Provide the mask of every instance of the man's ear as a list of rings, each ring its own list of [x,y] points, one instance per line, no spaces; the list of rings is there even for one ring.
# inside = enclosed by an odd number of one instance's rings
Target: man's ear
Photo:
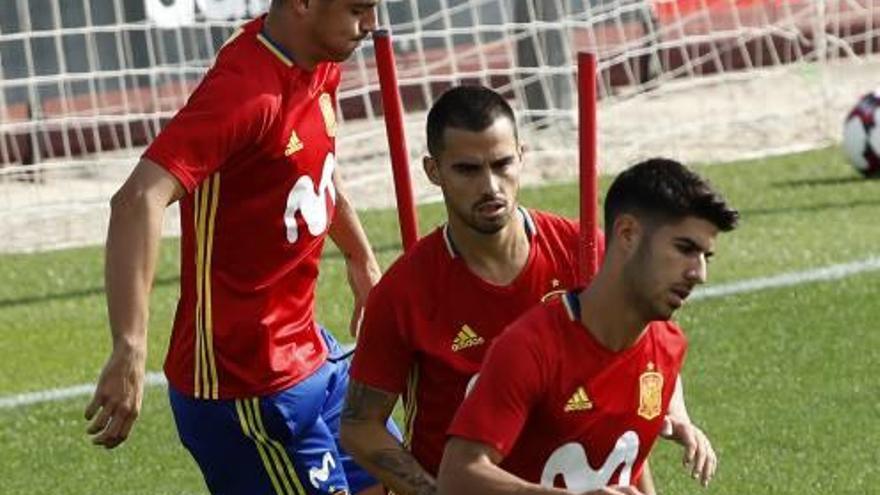
[[[291,8],[299,15],[303,15],[307,13],[310,6],[310,0],[287,0],[284,6]]]
[[[621,213],[614,221],[612,232],[614,238],[614,242],[618,244],[622,250],[628,254],[632,254],[636,251],[644,235],[644,227],[637,217],[629,213]]]
[[[435,185],[440,186],[441,184],[441,180],[438,167],[439,165],[436,159],[428,155],[423,157],[423,168],[430,182]]]

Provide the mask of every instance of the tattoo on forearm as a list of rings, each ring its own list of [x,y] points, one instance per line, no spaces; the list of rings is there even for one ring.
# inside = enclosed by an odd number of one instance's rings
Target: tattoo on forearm
[[[356,421],[378,416],[383,416],[387,418],[390,414],[397,399],[397,395],[379,390],[368,386],[356,381],[352,380],[349,384],[344,408],[341,415],[342,420]]]
[[[374,465],[394,476],[406,487],[406,493],[417,495],[436,495],[436,484],[434,479],[424,470],[410,453],[402,449],[384,449],[374,452],[370,459]]]
[[[365,391],[365,387],[358,383],[353,381],[350,381],[343,410],[341,414],[341,420],[347,420],[358,419],[362,417],[362,413]]]
[[[436,495],[436,486],[434,478],[428,474],[411,454],[389,436],[389,439],[395,447],[372,447],[366,455],[368,464],[385,474],[379,478],[393,479],[392,487],[397,495]],[[382,424],[389,417],[398,398],[398,394],[386,392],[366,385],[352,379],[349,383],[345,405],[341,415],[341,421],[358,422],[379,420]]]

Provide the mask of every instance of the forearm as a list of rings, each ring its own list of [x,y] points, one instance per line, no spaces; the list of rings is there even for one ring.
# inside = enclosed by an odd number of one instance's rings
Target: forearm
[[[140,195],[128,196],[117,194],[113,200],[106,248],[105,269],[105,286],[110,324],[114,349],[134,351],[145,354],[148,319],[148,302],[159,246],[164,209],[151,204]]]
[[[656,488],[649,461],[646,459],[644,463],[641,475],[637,487],[645,495],[656,495]]]
[[[401,444],[392,436],[381,422],[370,420],[361,420],[343,419],[341,430],[342,444],[357,462],[397,495],[427,495],[436,493],[436,481]]]
[[[165,207],[183,195],[184,189],[175,177],[156,164],[143,158],[111,201],[111,215],[106,246],[105,263],[105,288],[113,345],[113,349],[100,375],[91,401],[85,411],[85,418],[92,421],[87,431],[92,436],[93,443],[113,449],[127,438],[140,411],[143,395],[149,296],[158,252]]]
[[[359,464],[376,477],[396,494],[400,495],[435,494],[435,482],[433,477],[423,469],[412,455],[387,431],[386,424],[400,394],[369,386],[353,378],[349,382],[344,409],[341,415],[340,439],[343,446]]]
[[[546,487],[528,482],[498,467],[503,458],[500,452],[484,444],[453,436],[446,445],[438,479],[438,493],[449,495],[555,495],[568,494],[568,491],[551,487]]]
[[[684,398],[683,384],[680,376],[678,376],[676,380],[675,387],[668,408],[668,415],[683,423],[689,423],[691,422]]]
[[[328,233],[347,261],[352,261],[358,263],[375,263],[375,257],[365,232],[355,210],[343,188],[337,174],[334,172],[334,183],[337,191],[336,204],[336,214]]]
[[[527,482],[489,462],[475,462],[459,467],[441,468],[441,474],[438,483],[438,493],[442,495],[553,495],[570,494],[565,490],[543,486]]]

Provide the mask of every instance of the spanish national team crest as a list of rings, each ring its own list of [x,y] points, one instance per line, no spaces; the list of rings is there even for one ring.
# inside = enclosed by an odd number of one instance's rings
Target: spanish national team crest
[[[327,135],[330,137],[335,137],[337,125],[334,106],[331,96],[327,93],[322,93],[319,98],[319,104],[325,124]]]
[[[655,371],[655,367],[653,363],[648,363],[647,370],[641,374],[639,381],[639,404],[638,415],[647,420],[652,420],[661,414],[662,402],[663,376],[659,372]]]

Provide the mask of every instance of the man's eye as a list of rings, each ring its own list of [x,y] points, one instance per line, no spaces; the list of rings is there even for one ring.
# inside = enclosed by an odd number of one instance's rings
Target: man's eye
[[[695,254],[697,250],[695,247],[688,245],[677,245],[678,250],[683,254],[688,255]]]

